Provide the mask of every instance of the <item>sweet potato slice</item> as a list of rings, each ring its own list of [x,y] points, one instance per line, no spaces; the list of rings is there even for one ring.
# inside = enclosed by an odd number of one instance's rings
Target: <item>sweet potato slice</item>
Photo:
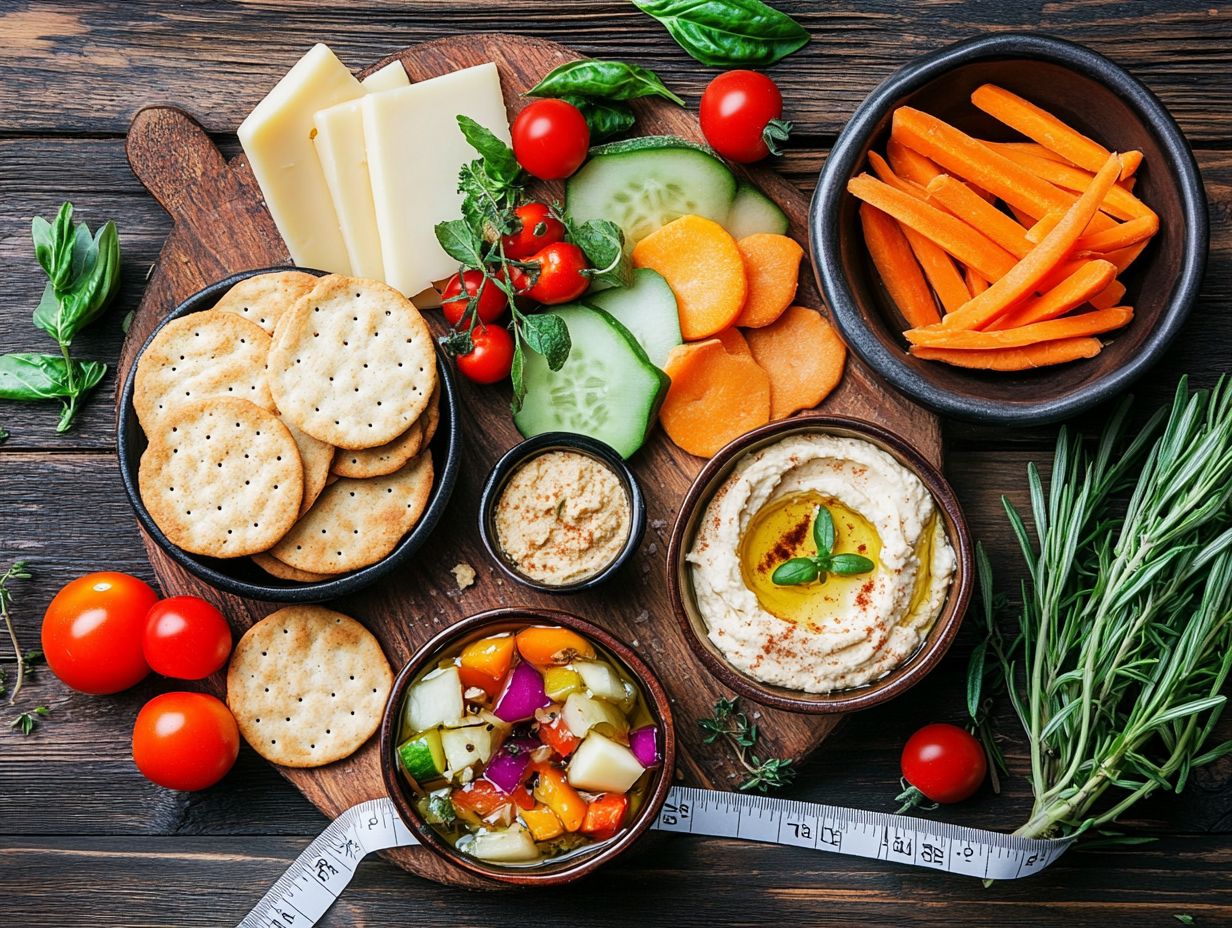
[[[718,339],[729,353],[734,354],[752,359],[752,354],[747,341],[738,328],[730,327],[717,333],[714,337]]]
[[[919,358],[971,369],[1002,371],[1019,371],[1060,364],[1093,357],[1101,351],[1103,346],[1099,339],[1091,337],[1075,337],[1039,343],[1023,347],[979,350],[968,350],[915,346],[911,347],[911,354]]]
[[[771,326],[750,330],[747,337],[753,358],[769,374],[771,395],[770,417],[774,419],[783,418],[799,410],[816,407],[841,381],[845,365],[846,347],[829,323],[815,310],[793,305]]]
[[[759,327],[771,324],[791,305],[796,293],[803,250],[795,240],[785,235],[769,233],[757,233],[741,239],[736,243],[744,263],[747,286],[747,293],[744,304],[734,324],[744,327]]]
[[[669,353],[665,368],[672,382],[659,413],[660,421],[671,440],[686,452],[701,457],[710,457],[726,444],[746,432],[770,421],[771,391],[769,376],[752,358],[729,352],[718,337],[703,341],[679,345]]]
[[[734,238],[717,223],[703,217],[688,215],[674,220],[642,239],[632,251],[633,266],[652,268],[664,277],[677,299],[682,337],[687,341],[706,338],[734,323],[745,303],[748,287],[743,259]]]

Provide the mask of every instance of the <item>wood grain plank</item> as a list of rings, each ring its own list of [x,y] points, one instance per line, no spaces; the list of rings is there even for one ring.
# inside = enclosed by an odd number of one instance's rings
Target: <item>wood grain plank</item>
[[[6,91],[0,98],[0,131],[123,133],[138,107],[152,103],[175,103],[191,109],[212,132],[229,132],[312,43],[325,40],[356,69],[400,47],[450,34],[508,29],[534,36],[564,38],[578,51],[589,56],[627,58],[652,67],[693,104],[712,75],[670,41],[661,26],[626,3],[609,0],[577,0],[566,5],[545,0],[412,0],[372,0],[359,16],[352,5],[289,0],[239,4],[196,3],[168,4],[152,0],[36,0],[0,4],[0,33],[6,37],[0,60]],[[834,135],[872,87],[910,59],[962,38],[1012,29],[1044,32],[1081,42],[1127,66],[1161,97],[1193,140],[1232,139],[1232,85],[1212,77],[1232,69],[1228,5],[1187,0],[1133,4],[1068,0],[1046,4],[928,0],[909,6],[878,0],[843,9],[802,0],[781,0],[777,6],[794,15],[814,35],[810,45],[773,70],[801,133]]]

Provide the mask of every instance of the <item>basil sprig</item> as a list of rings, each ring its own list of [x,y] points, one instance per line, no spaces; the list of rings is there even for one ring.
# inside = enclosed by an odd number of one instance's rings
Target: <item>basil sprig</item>
[[[627,103],[631,100],[656,96],[682,106],[685,102],[667,87],[654,71],[643,67],[615,60],[579,59],[555,68],[533,87],[526,92],[527,96],[557,98],[565,100],[578,108],[587,121],[592,141],[601,141],[626,132],[633,127],[636,118]]]
[[[98,385],[108,368],[102,362],[74,360],[69,349],[77,334],[100,316],[119,288],[120,252],[116,224],[108,222],[94,235],[85,223],[73,223],[73,204],[64,202],[53,222],[35,216],[31,228],[35,257],[49,279],[34,313],[33,323],[57,341],[61,354],[15,353],[0,355],[0,400],[27,401],[58,399],[64,404],[56,430],[63,433],[73,426],[81,399]]]
[[[581,112],[587,123],[592,143],[601,142],[629,131],[635,125],[636,119],[630,107],[624,101],[606,102],[572,94],[566,94],[560,98],[573,105]]]
[[[769,66],[801,48],[809,41],[809,33],[792,18],[758,0],[632,0],[635,6],[661,23],[681,47],[697,61],[712,67]]]
[[[772,582],[778,585],[803,585],[819,579],[824,583],[827,575],[850,576],[869,572],[875,568],[874,561],[861,555],[845,553],[837,554],[832,553],[836,537],[833,518],[827,507],[818,505],[811,532],[818,552],[815,557],[797,557],[787,560],[776,568],[771,577]]]

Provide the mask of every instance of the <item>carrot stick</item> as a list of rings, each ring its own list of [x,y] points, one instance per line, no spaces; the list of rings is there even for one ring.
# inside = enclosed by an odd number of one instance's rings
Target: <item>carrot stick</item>
[[[1055,287],[1038,297],[1031,299],[1016,309],[994,321],[988,328],[992,330],[1002,330],[1024,326],[1057,318],[1081,305],[1102,292],[1115,280],[1116,268],[1108,261],[1093,261],[1086,264]]]
[[[1011,92],[994,84],[984,84],[971,94],[971,100],[974,105],[1002,123],[1014,129],[1060,156],[1066,161],[1093,172],[1098,171],[1111,152],[1103,146],[1074,129],[1052,114]],[[1128,178],[1134,173],[1142,159],[1142,152],[1133,152],[1134,158],[1126,156],[1122,163],[1120,179]]]
[[[973,296],[983,292],[990,286],[990,282],[974,271],[970,268],[965,268],[964,273],[964,280],[968,289]]]
[[[999,144],[993,146],[995,150],[1003,151],[1006,157],[1042,179],[1064,190],[1077,192],[1086,188],[1092,176],[1089,172],[1058,162],[1042,158],[1016,150],[1005,150]],[[1125,188],[1113,185],[1102,208],[1105,212],[1124,220],[1154,215],[1153,211]]]
[[[913,253],[933,290],[947,313],[958,309],[970,300],[972,295],[952,259],[942,247],[908,226],[901,226]]]
[[[1104,309],[1120,305],[1126,291],[1125,286],[1118,280],[1114,279],[1105,289],[1088,300],[1095,309]]]
[[[984,200],[968,186],[950,175],[942,174],[930,181],[926,188],[928,199],[936,202],[953,215],[980,230],[992,240],[1017,258],[1025,256],[1032,247],[1025,234],[1023,228],[1010,217]]]
[[[942,172],[934,162],[891,138],[886,144],[886,156],[892,169],[898,176],[925,187],[932,179]]]
[[[879,179],[893,187],[921,199],[925,198],[925,189],[917,183],[908,180],[896,173],[886,159],[874,151],[870,151],[868,157],[874,172]]]
[[[1149,243],[1149,241],[1142,241],[1135,245],[1112,252],[1107,253],[1102,256],[1113,263],[1118,268],[1118,277],[1125,272],[1128,268],[1139,256]]]
[[[886,214],[867,204],[860,204],[860,214],[866,245],[873,262],[889,295],[908,324],[914,327],[932,324],[941,320],[927,282],[898,223]]]
[[[1026,236],[1029,241],[1036,244],[1044,238],[1060,221],[1065,214],[1060,211],[1050,211],[1027,230]]]
[[[981,139],[980,141],[987,146],[1008,149],[1014,149],[1040,157],[1059,162],[1072,164],[1067,159],[1036,142],[997,142]]]
[[[1006,273],[1014,264],[1014,257],[973,227],[933,206],[866,174],[862,174],[848,180],[848,191],[860,199],[870,203],[935,242],[964,264],[971,266],[990,279],[995,279]]]
[[[1133,310],[1129,306],[1112,308],[1038,322],[1011,329],[992,331],[976,331],[961,329],[949,329],[939,326],[908,330],[904,336],[915,345],[968,350],[976,350],[1020,347],[1065,338],[1096,335],[1123,327],[1133,318]]]
[[[1075,250],[1104,253],[1129,247],[1152,237],[1158,231],[1159,225],[1158,217],[1154,214],[1127,221],[1110,229],[1081,236],[1075,246]]]
[[[1037,222],[1036,218],[1021,210],[1009,204],[1009,211],[1014,217],[1018,223],[1026,229],[1031,228]]]
[[[988,290],[974,298],[962,309],[947,316],[942,323],[945,327],[975,329],[985,326],[1027,297],[1066,259],[1074,244],[1090,222],[1112,186],[1119,171],[1119,162],[1114,156],[1109,159],[1088,188],[1068,210],[1060,223],[1037,245],[1007,273],[996,280]]]
[[[913,346],[910,350],[912,355],[922,359],[936,361],[966,368],[1012,372],[1065,363],[1075,360],[1094,357],[1103,347],[1099,339],[1091,337],[1077,337],[1044,342],[1017,348],[980,350],[962,350]]]

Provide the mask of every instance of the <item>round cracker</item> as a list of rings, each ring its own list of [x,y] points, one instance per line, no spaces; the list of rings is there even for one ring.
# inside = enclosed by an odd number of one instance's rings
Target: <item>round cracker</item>
[[[434,388],[427,408],[421,418],[424,428],[423,446],[426,448],[434,438],[440,419],[440,405],[439,400],[440,388],[439,383]]]
[[[424,452],[393,474],[364,480],[341,478],[326,488],[313,507],[268,553],[286,564],[312,573],[341,573],[365,567],[384,558],[416,523],[426,507],[433,481],[433,467],[430,453]]]
[[[303,430],[340,448],[361,449],[386,444],[405,432],[426,407],[436,379],[435,358],[432,337],[418,309],[398,291],[378,282],[333,275],[321,278],[313,290],[291,308],[278,323],[269,358],[270,386],[279,409]]]
[[[237,643],[227,672],[227,702],[245,739],[261,756],[274,763],[291,767],[316,767],[347,757],[363,745],[379,726],[394,675],[375,637],[355,619],[318,606],[292,606],[276,611],[250,628]]]
[[[190,314],[170,321],[160,330],[138,360],[133,402],[139,420],[148,435],[158,419],[178,404],[219,397],[247,400],[266,410],[275,409],[266,375],[266,361],[271,345],[270,336],[257,325],[233,313],[206,311]]]
[[[297,569],[283,563],[267,553],[262,552],[250,556],[254,563],[267,573],[276,578],[288,581],[310,583],[321,582],[334,579],[335,575],[314,573]]]
[[[243,399],[214,399],[178,405],[149,431],[150,443],[141,458],[138,477],[141,497],[152,518],[172,542],[188,552],[223,558],[238,557],[264,551],[276,543],[296,523],[303,490],[303,469],[294,439],[277,416]]]
[[[303,494],[299,511],[300,516],[309,510],[326,485],[334,455],[334,447],[307,434],[280,415],[280,419],[288,429],[297,446],[303,467]]]
[[[257,275],[241,281],[228,290],[214,307],[214,311],[234,313],[258,325],[268,334],[272,335],[278,319],[300,298],[312,290],[318,280],[316,276],[298,271],[284,271]]]
[[[387,475],[399,469],[418,454],[423,444],[425,413],[407,431],[391,442],[374,448],[358,450],[340,450],[334,457],[331,467],[331,472],[341,477],[361,479]]]

